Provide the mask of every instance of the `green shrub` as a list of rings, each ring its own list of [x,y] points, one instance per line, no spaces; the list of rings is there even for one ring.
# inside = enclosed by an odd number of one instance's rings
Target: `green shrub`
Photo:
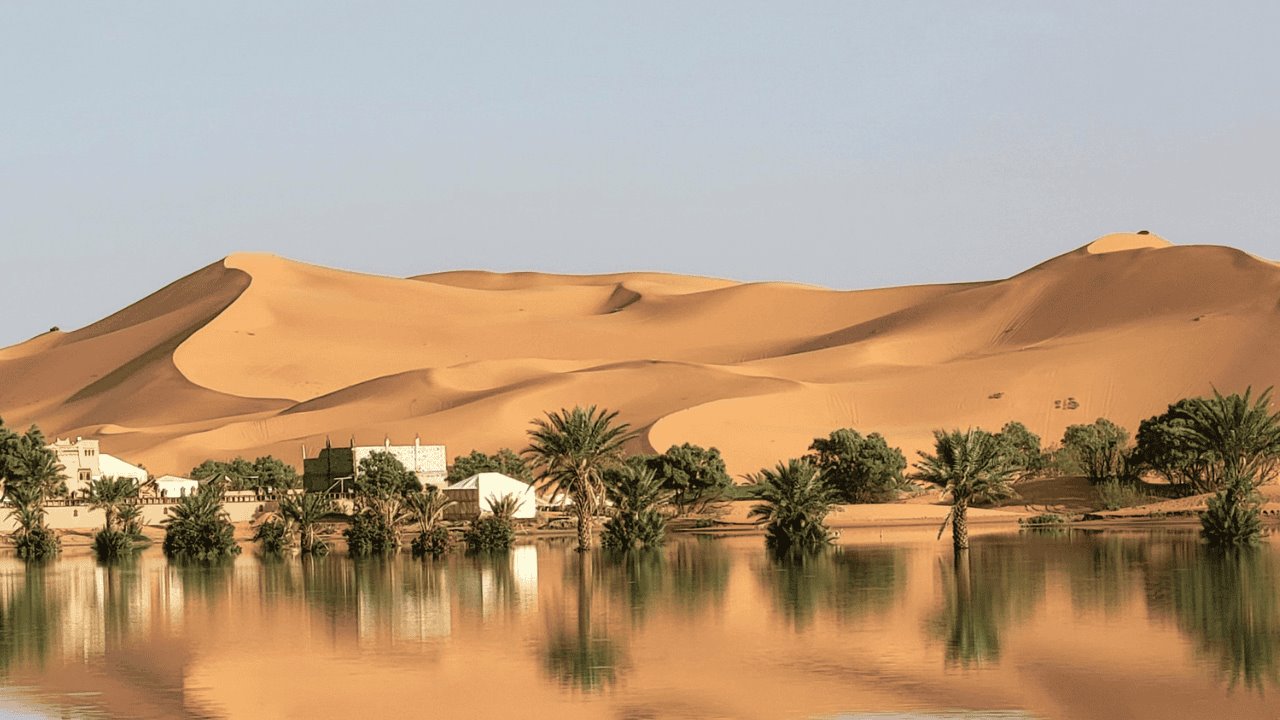
[[[1207,510],[1201,515],[1202,535],[1211,545],[1222,547],[1246,546],[1256,544],[1262,537],[1260,496],[1247,476],[1242,476],[1229,482],[1228,486],[1209,500]]]
[[[278,554],[286,551],[292,546],[292,539],[284,521],[277,519],[268,519],[257,526],[253,540],[260,544],[263,553]]]
[[[514,543],[515,537],[514,527],[511,520],[504,517],[489,515],[485,515],[471,522],[464,532],[463,539],[470,551],[505,551],[510,549]]]
[[[602,543],[604,547],[616,550],[658,546],[664,542],[667,520],[662,511],[671,498],[671,493],[664,489],[663,481],[648,467],[627,466],[608,476],[607,496],[611,502],[610,515],[603,528]]]
[[[14,534],[14,543],[18,557],[24,560],[33,560],[37,561],[53,558],[59,553],[61,548],[60,541],[55,532],[46,525],[37,525],[26,531],[19,532]]]
[[[1019,519],[1019,524],[1025,527],[1034,528],[1046,528],[1059,527],[1065,525],[1069,522],[1067,518],[1062,515],[1055,513],[1043,513],[1031,517]]]
[[[1134,483],[1118,479],[1110,479],[1097,484],[1094,489],[1099,502],[1105,510],[1114,510],[1146,504],[1151,500],[1150,496]]]
[[[392,553],[399,549],[399,541],[397,531],[386,523],[380,515],[372,512],[359,512],[351,518],[350,526],[344,531],[350,554],[354,556],[363,556]]]
[[[183,498],[169,509],[169,518],[165,521],[166,531],[162,547],[167,557],[204,561],[214,560],[237,555],[241,550],[234,538],[234,528],[223,509],[221,488],[216,485],[205,485],[194,494]]]
[[[760,497],[762,502],[751,509],[750,516],[766,524],[766,545],[775,551],[784,552],[817,548],[829,544],[835,535],[825,526],[825,519],[832,509],[837,495],[824,481],[818,468],[806,459],[792,459],[785,463],[779,463],[775,469],[762,469],[755,479],[761,487]]]
[[[442,525],[437,525],[426,531],[421,532],[414,538],[411,544],[411,549],[415,558],[424,556],[439,557],[446,554],[452,549],[454,542],[452,536],[447,528]]]
[[[134,549],[134,538],[128,533],[123,531],[102,529],[93,536],[93,549],[98,559],[103,561],[115,559],[132,553]]]

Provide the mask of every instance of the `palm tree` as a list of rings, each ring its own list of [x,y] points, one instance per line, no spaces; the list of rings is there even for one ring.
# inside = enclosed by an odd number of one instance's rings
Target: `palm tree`
[[[819,469],[807,459],[801,458],[778,463],[775,469],[763,469],[753,479],[760,488],[758,497],[762,502],[751,509],[750,516],[766,524],[766,541],[774,550],[783,551],[811,549],[828,544],[832,538],[832,532],[825,526],[825,517],[829,514],[837,499],[835,492],[824,479]]]
[[[180,557],[201,560],[212,560],[240,553],[240,549],[234,538],[234,529],[223,507],[222,488],[221,483],[208,483],[201,486],[194,494],[184,497],[168,509],[169,516],[164,522],[167,529],[162,548],[168,557]]]
[[[406,505],[411,516],[418,525],[420,534],[426,534],[435,528],[443,519],[445,510],[456,502],[447,498],[444,493],[434,486],[427,485],[422,492],[406,495]]]
[[[139,494],[139,488],[135,480],[129,477],[118,477],[104,476],[90,483],[87,490],[87,499],[92,510],[103,510],[105,517],[105,530],[109,532],[117,530],[117,522],[124,505],[133,504]]]
[[[935,454],[919,453],[921,460],[916,463],[918,478],[943,486],[943,497],[949,497],[952,507],[939,530],[939,538],[949,523],[952,529],[954,550],[959,551],[968,549],[967,510],[971,504],[1000,500],[1015,495],[1011,482],[1017,471],[995,436],[980,429],[971,429],[964,432],[934,430]]]
[[[573,502],[577,521],[578,552],[588,551],[591,543],[591,523],[604,498],[604,471],[620,463],[624,444],[635,436],[627,423],[615,423],[619,413],[593,407],[586,408],[576,406],[571,410],[564,409],[533,421],[534,428],[529,431],[530,445],[525,452],[531,459],[541,487],[549,489],[553,497],[566,497]]]
[[[1221,395],[1215,388],[1213,397],[1186,405],[1187,422],[1178,429],[1196,454],[1217,459],[1216,467],[1209,472],[1219,474],[1212,486],[1226,485],[1224,479],[1246,477],[1255,485],[1264,484],[1274,477],[1280,465],[1280,412],[1270,413],[1271,387],[1252,400],[1252,388],[1247,388],[1244,394]]]
[[[617,471],[609,474],[608,479],[607,496],[611,503],[610,517],[605,523],[602,540],[605,547],[621,550],[628,550],[640,546],[651,547],[663,544],[668,519],[662,514],[661,509],[671,501],[672,494],[663,488],[663,484],[651,468],[625,465]]]
[[[319,525],[323,517],[337,510],[335,502],[327,495],[320,493],[305,493],[298,495],[286,495],[279,500],[279,516],[297,533],[300,552],[304,554],[314,552],[323,552],[328,549],[325,543],[317,539]]]

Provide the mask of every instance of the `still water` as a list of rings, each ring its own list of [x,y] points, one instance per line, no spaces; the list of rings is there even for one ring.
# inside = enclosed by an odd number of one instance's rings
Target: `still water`
[[[507,556],[355,562],[341,554],[319,559],[268,561],[250,551],[225,567],[177,567],[152,548],[128,564],[108,567],[71,552],[48,566],[30,569],[11,557],[0,559],[0,717],[194,717],[273,718],[492,717],[553,718],[1280,718],[1280,544],[1231,558],[1211,554],[1188,532],[1021,534],[982,534],[962,563],[928,531],[849,533],[831,551],[798,564],[771,560],[760,538],[676,538],[661,552],[618,560],[595,552],[581,558],[563,541],[523,544]]]

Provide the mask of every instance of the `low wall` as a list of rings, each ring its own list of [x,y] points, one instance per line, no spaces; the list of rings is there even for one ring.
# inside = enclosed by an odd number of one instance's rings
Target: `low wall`
[[[86,505],[59,505],[46,506],[46,519],[50,527],[57,530],[95,530],[102,527],[105,522],[104,513],[99,510],[92,510]],[[226,501],[224,507],[232,522],[246,522],[252,519],[260,510],[273,510],[276,504],[272,501],[255,500],[249,501]],[[142,505],[142,516],[144,525],[157,525],[167,517],[166,509],[176,502],[151,502]],[[7,508],[0,507],[0,532],[7,533],[17,528]]]

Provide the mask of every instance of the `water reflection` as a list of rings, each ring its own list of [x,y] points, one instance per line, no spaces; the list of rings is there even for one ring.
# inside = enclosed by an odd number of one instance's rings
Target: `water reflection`
[[[570,565],[564,582],[576,591],[571,614],[565,612],[566,608],[548,616],[547,637],[542,651],[543,663],[548,674],[564,688],[586,691],[597,691],[616,684],[626,650],[612,637],[606,619],[593,612],[596,586],[594,580],[597,563],[593,555],[579,555]]]
[[[819,610],[826,610],[842,621],[850,621],[887,610],[904,587],[906,576],[903,550],[899,548],[846,546],[824,549],[802,554],[767,554],[768,563],[762,563],[759,575],[772,594],[776,608],[798,631],[808,628]]]
[[[416,560],[408,556],[354,561],[337,553],[323,558],[241,558],[220,566],[169,564],[157,551],[104,567],[88,557],[67,557],[40,567],[0,557],[0,679],[59,714],[146,717],[250,715],[242,698],[288,697],[275,714],[294,714],[304,692],[321,694],[312,716],[354,692],[386,697],[383,715],[423,694],[451,698],[446,715],[466,715],[486,691],[485,679],[501,674],[530,698],[530,717],[618,716],[630,708],[670,708],[678,699],[685,715],[831,716],[843,710],[1005,710],[1056,697],[1031,715],[1106,717],[1105,708],[1086,699],[1106,679],[1129,693],[1145,692],[1151,712],[1124,708],[1128,717],[1155,717],[1160,698],[1171,698],[1161,712],[1200,701],[1187,715],[1266,716],[1261,692],[1280,684],[1280,554],[1274,546],[1231,556],[1211,554],[1189,533],[1164,535],[1073,532],[1061,535],[987,535],[960,557],[933,541],[848,543],[799,559],[771,559],[757,538],[719,540],[676,538],[659,552],[576,554],[571,546],[549,542],[521,545],[509,553]],[[777,705],[726,710],[745,697],[779,697]],[[294,689],[255,690],[245,676],[257,673],[265,689],[296,682]],[[1024,683],[1047,691],[1024,694]]]
[[[939,559],[943,606],[933,621],[935,633],[944,640],[946,664],[964,666],[999,661],[1001,653],[1001,636],[1004,628],[1023,619],[1032,611],[1044,592],[1046,559],[1039,550],[1046,546],[1043,536],[1030,544],[975,543],[972,549],[954,554],[950,561]]]
[[[1229,552],[1214,551],[1198,545],[1187,544],[1178,548],[1165,565],[1157,571],[1157,581],[1151,585],[1150,603],[1153,609],[1173,618],[1181,630],[1195,639],[1203,652],[1208,655],[1220,678],[1233,688],[1241,684],[1251,689],[1261,690],[1268,685],[1280,685],[1280,570],[1274,552],[1258,549]]]

